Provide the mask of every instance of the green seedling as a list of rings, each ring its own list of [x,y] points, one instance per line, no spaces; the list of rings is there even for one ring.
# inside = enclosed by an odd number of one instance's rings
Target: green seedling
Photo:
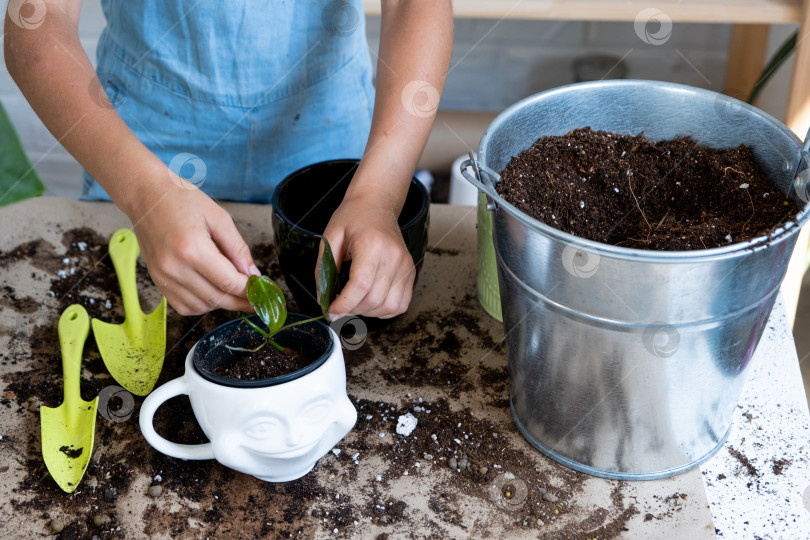
[[[324,249],[319,268],[318,277],[318,295],[323,315],[284,325],[287,318],[286,300],[283,293],[279,286],[268,276],[250,276],[247,285],[247,298],[266,328],[262,328],[248,319],[244,314],[240,314],[243,321],[250,327],[262,336],[264,342],[255,349],[248,349],[226,346],[230,349],[248,352],[256,352],[262,348],[268,343],[281,351],[286,350],[273,339],[275,335],[289,328],[322,319],[328,320],[328,308],[337,293],[338,281],[338,271],[331,248],[327,240],[323,237]]]

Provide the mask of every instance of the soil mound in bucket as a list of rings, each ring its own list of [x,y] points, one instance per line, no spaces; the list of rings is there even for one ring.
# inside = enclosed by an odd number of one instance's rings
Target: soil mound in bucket
[[[495,187],[501,196],[524,213],[552,227],[582,238],[623,247],[653,250],[690,250],[707,249],[750,240],[768,234],[794,217],[800,209],[778,189],[757,164],[750,149],[744,145],[729,149],[712,149],[701,147],[690,137],[655,142],[642,135],[634,136],[592,130],[587,126],[560,136],[541,137],[529,148],[513,158],[501,174],[503,180]]]

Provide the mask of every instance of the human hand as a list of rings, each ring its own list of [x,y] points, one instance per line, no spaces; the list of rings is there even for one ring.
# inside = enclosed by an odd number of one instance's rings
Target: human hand
[[[260,274],[253,261],[248,247],[237,230],[229,214],[195,186],[176,176],[176,183],[168,186],[163,194],[139,216],[131,216],[141,249],[152,279],[176,311],[182,315],[202,314],[217,308],[251,312],[252,308],[246,298],[246,285],[249,274]]]
[[[390,318],[405,312],[411,300],[415,274],[415,266],[402,238],[394,211],[381,207],[379,202],[360,197],[352,198],[347,196],[333,215],[323,234],[329,242],[339,269],[343,260],[351,260],[349,281],[329,308],[329,319],[334,320],[348,314],[382,318]],[[321,244],[319,259],[323,251],[323,242]]]

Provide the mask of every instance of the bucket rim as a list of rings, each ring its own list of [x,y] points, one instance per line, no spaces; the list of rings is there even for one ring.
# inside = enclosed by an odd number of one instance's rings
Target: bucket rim
[[[579,237],[552,227],[523,213],[500,196],[494,188],[495,179],[485,180],[480,181],[486,188],[485,193],[489,202],[495,202],[495,213],[502,208],[511,216],[531,228],[537,230],[563,243],[600,254],[609,254],[618,258],[685,262],[700,260],[722,259],[731,258],[762,250],[786,240],[796,233],[810,218],[810,201],[806,202],[794,218],[776,229],[771,234],[761,235],[748,241],[707,249],[669,251],[649,250],[617,246]],[[616,79],[575,83],[549,89],[520,100],[500,113],[487,128],[480,141],[477,154],[477,162],[486,166],[486,150],[495,131],[518,111],[528,106],[556,95],[608,87],[660,88],[697,95],[702,95],[733,104],[759,117],[774,128],[787,134],[801,151],[803,143],[799,137],[783,123],[767,113],[749,104],[718,92],[683,84],[660,81],[637,79]]]

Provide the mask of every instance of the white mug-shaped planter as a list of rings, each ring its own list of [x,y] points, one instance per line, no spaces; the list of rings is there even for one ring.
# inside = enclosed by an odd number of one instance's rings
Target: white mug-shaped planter
[[[145,399],[140,411],[140,426],[145,439],[158,451],[175,458],[201,460],[213,459],[230,468],[270,482],[283,482],[297,479],[311,471],[316,462],[347,434],[356,423],[357,413],[346,393],[345,367],[339,339],[329,327],[318,321],[288,329],[274,337],[283,346],[303,347],[306,355],[315,360],[306,367],[291,374],[273,378],[253,381],[222,378],[212,373],[219,365],[228,361],[229,351],[224,345],[243,346],[250,338],[250,330],[239,318],[212,330],[193,347],[187,356],[184,375],[165,384],[154,391]],[[188,395],[196,418],[210,443],[191,445],[170,442],[156,433],[153,426],[153,415],[166,400],[182,394]],[[299,314],[289,314],[288,322],[303,319]]]

